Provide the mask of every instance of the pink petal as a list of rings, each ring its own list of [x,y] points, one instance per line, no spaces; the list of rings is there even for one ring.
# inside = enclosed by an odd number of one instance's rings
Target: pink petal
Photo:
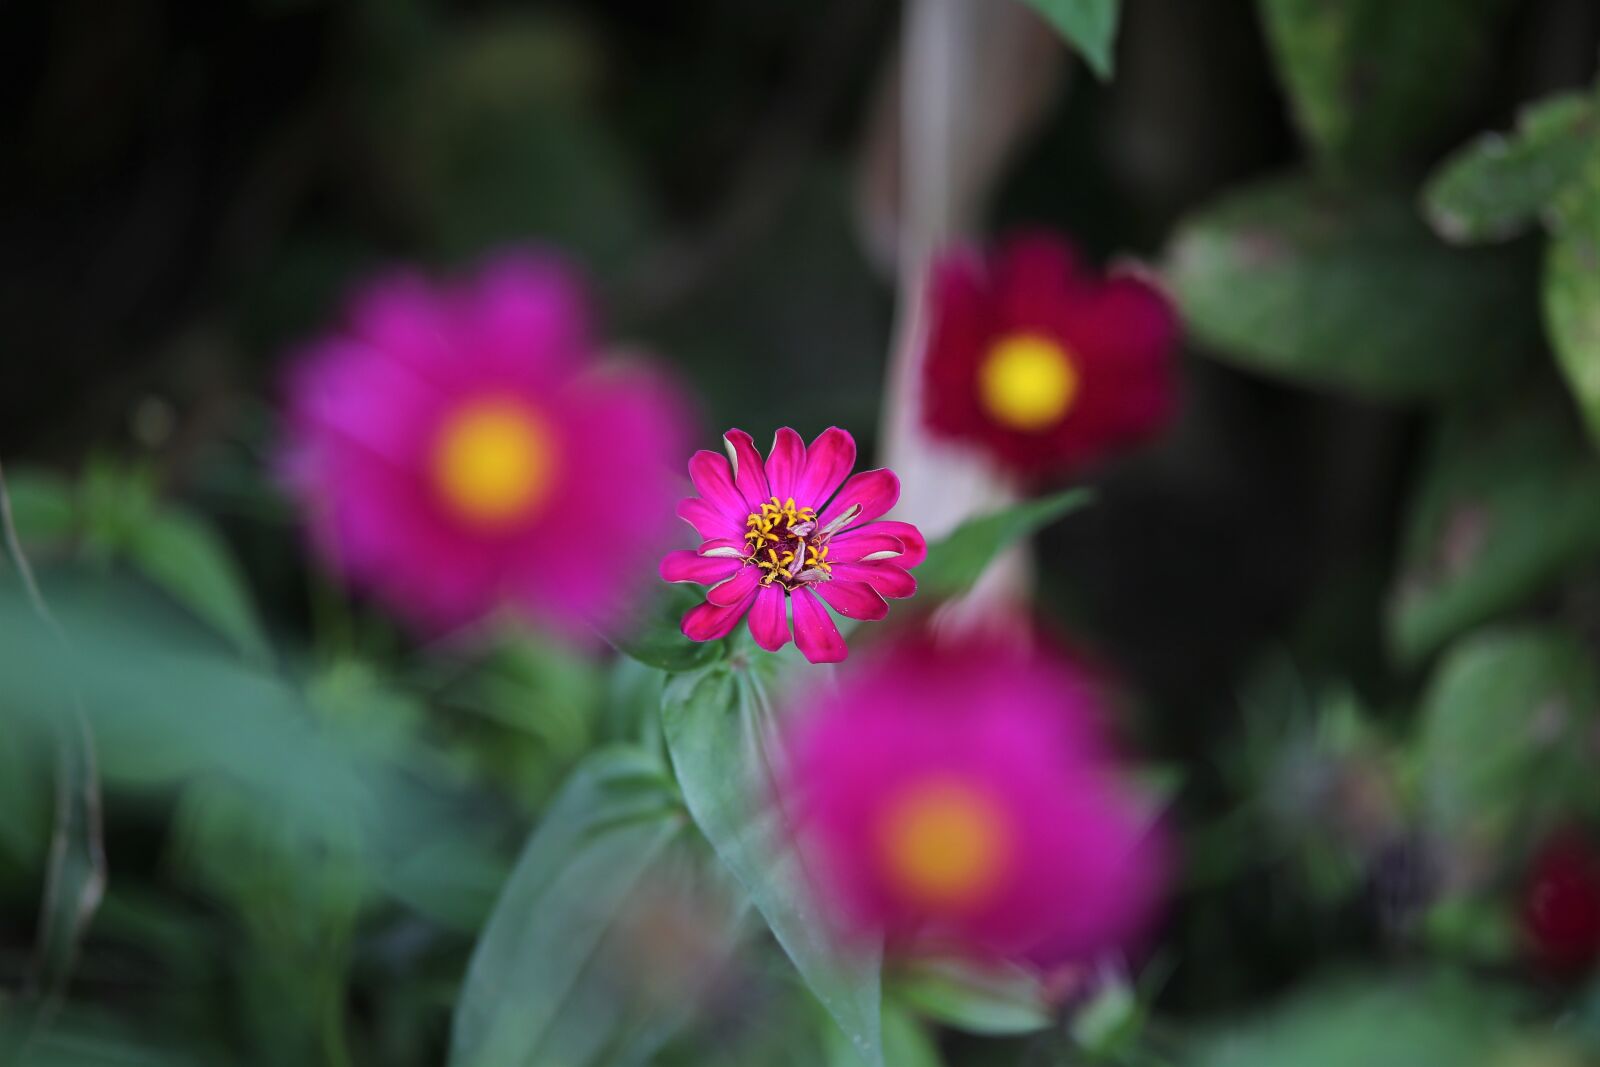
[[[761,457],[748,433],[738,429],[730,429],[723,437],[734,472],[735,485],[747,503],[749,511],[755,511],[772,495],[769,489],[767,474]]]
[[[743,517],[736,521],[723,513],[704,500],[696,497],[680,500],[676,510],[679,517],[690,523],[702,538],[722,540],[742,540],[744,525]]]
[[[854,507],[859,507],[859,512],[849,519],[846,528],[855,527],[879,518],[898,502],[900,487],[898,477],[889,469],[878,469],[860,473],[852,476],[820,516],[819,521],[824,528]]]
[[[702,542],[697,550],[699,555],[734,559],[743,559],[751,553],[747,543],[744,539],[729,538],[712,538]]]
[[[755,566],[744,566],[741,561],[733,561],[739,563],[738,571],[725,579],[726,580],[710,589],[707,594],[708,603],[718,606],[726,606],[739,603],[748,599],[759,582],[763,572]]]
[[[836,427],[830,427],[817,437],[806,450],[805,468],[794,486],[792,494],[798,506],[822,508],[852,469],[856,458],[856,444],[849,433]]]
[[[880,562],[839,564],[832,567],[832,577],[837,581],[865,582],[883,597],[891,599],[908,598],[916,593],[916,581],[906,570],[892,562]]]
[[[900,538],[878,530],[878,523],[867,527],[851,530],[835,536],[828,541],[829,562],[858,563],[867,557],[881,553],[892,553],[898,563],[906,548]]]
[[[766,468],[771,494],[785,500],[794,495],[806,463],[806,448],[800,435],[788,426],[777,430],[766,463]]]
[[[889,609],[883,598],[867,584],[860,582],[833,580],[814,583],[811,588],[825,601],[843,616],[856,620],[875,621],[886,617]]]
[[[911,523],[894,520],[885,520],[872,524],[869,529],[872,533],[890,535],[898,539],[904,547],[904,553],[901,558],[891,561],[898,566],[907,569],[913,568],[923,562],[927,553],[926,539],[918,528]],[[857,537],[858,531],[853,530],[844,536]],[[837,544],[840,538],[836,537],[829,544]]]
[[[723,558],[708,558],[688,549],[669,553],[661,562],[659,570],[662,580],[673,583],[692,583],[704,585],[713,585],[724,581],[732,576],[734,571],[744,566],[742,560]]]
[[[787,614],[788,597],[782,588],[775,585],[764,588],[758,593],[747,617],[748,627],[753,638],[759,646],[768,651],[776,652],[789,642],[790,636]]]
[[[691,479],[703,499],[719,512],[741,527],[750,511],[742,495],[734,485],[727,460],[722,456],[708,450],[700,450],[690,459],[689,470]]]
[[[825,607],[808,589],[801,587],[792,594],[794,639],[797,646],[808,661],[813,663],[840,662],[846,658],[848,650],[842,637]]]
[[[697,605],[684,615],[681,626],[682,632],[692,640],[701,642],[721,639],[730,633],[747,610],[752,597],[743,602],[722,606],[714,605],[708,602]]]

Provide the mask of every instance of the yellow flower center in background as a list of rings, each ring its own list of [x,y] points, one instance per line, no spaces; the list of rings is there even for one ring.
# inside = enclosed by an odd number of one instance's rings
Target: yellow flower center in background
[[[1034,334],[1013,334],[1002,338],[989,351],[979,369],[978,384],[981,403],[990,416],[1008,427],[1023,431],[1039,431],[1057,423],[1070,411],[1079,391],[1079,374],[1067,349],[1053,340]]]
[[[963,782],[937,778],[908,789],[887,808],[878,829],[885,873],[893,887],[915,904],[938,912],[979,904],[1004,876],[1010,857],[1010,835],[1005,814],[989,795]]]
[[[555,443],[545,421],[527,407],[513,401],[496,398],[468,403],[448,417],[439,432],[433,452],[433,477],[441,497],[459,517],[475,525],[493,528],[524,517],[542,502],[553,485]]]

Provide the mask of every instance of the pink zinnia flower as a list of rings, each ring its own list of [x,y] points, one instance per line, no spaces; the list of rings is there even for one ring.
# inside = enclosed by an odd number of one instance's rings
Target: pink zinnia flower
[[[289,486],[308,514],[315,545],[332,566],[410,620],[435,631],[471,622],[503,605],[566,632],[617,611],[666,534],[656,519],[670,509],[675,478],[656,458],[677,453],[688,438],[688,424],[676,388],[645,368],[598,366],[585,293],[573,273],[554,257],[515,252],[489,261],[466,280],[445,286],[406,271],[376,280],[349,302],[346,326],[310,345],[290,372],[284,465]]]
[[[1015,237],[987,259],[970,248],[945,253],[933,265],[929,294],[931,329],[924,368],[922,406],[925,425],[936,435],[977,445],[1003,467],[1025,478],[1075,470],[1151,435],[1167,422],[1174,403],[1170,356],[1177,337],[1177,321],[1164,296],[1142,280],[1124,275],[1102,278],[1085,267],[1069,244],[1045,233]]]
[[[886,933],[892,947],[939,946],[982,958],[1027,959],[1042,965],[1077,960],[1125,945],[1146,925],[1159,898],[1165,863],[1151,815],[1119,778],[1099,735],[1098,703],[1087,677],[1066,662],[1020,656],[984,642],[948,647],[911,642],[890,649],[844,681],[837,692],[808,697],[819,702],[795,729],[792,769],[784,801],[848,930]]]
[[[793,639],[810,662],[839,662],[847,656],[845,643],[823,602],[850,619],[881,620],[889,611],[885,599],[913,596],[917,584],[908,571],[926,557],[926,542],[913,524],[897,521],[874,521],[896,505],[900,484],[893,472],[882,468],[848,476],[857,458],[852,435],[836,427],[824,431],[807,447],[793,429],[781,428],[765,461],[746,432],[734,428],[724,435],[727,457],[703,449],[690,460],[689,473],[700,496],[682,500],[677,511],[705,539],[698,549],[673,552],[660,563],[663,580],[708,585],[707,601],[686,613],[681,628],[694,641],[724,638],[747,615],[752,636],[761,647],[774,652],[791,640],[790,605],[793,613]]]

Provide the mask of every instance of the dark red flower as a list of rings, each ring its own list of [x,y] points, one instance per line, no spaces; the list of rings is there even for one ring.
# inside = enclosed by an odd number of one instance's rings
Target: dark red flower
[[[1591,970],[1600,958],[1600,851],[1584,834],[1566,829],[1548,840],[1535,855],[1524,888],[1522,900],[1522,923],[1532,952],[1539,965],[1559,976],[1576,976]]]
[[[1128,275],[1102,277],[1088,269],[1065,240],[1037,232],[1013,238],[987,257],[968,248],[941,255],[932,268],[929,298],[932,319],[923,386],[923,420],[934,435],[978,444],[1007,469],[1025,477],[1072,471],[1152,435],[1169,419],[1173,406],[1171,354],[1177,335],[1177,319],[1165,298],[1148,283]]]

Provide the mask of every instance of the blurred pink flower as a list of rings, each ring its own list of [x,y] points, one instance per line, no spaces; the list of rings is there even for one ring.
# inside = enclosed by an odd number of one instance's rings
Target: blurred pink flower
[[[415,273],[394,273],[371,283],[349,303],[345,326],[310,345],[290,369],[283,467],[290,489],[307,513],[315,545],[333,568],[416,624],[434,631],[467,624],[504,605],[539,623],[568,632],[616,612],[667,535],[657,517],[669,514],[676,478],[658,458],[680,453],[689,438],[686,410],[674,385],[647,368],[597,365],[586,294],[572,271],[555,257],[518,251],[490,259],[464,281],[439,285]]]
[[[1097,701],[1087,677],[1068,664],[1041,657],[1025,658],[985,642],[950,647],[911,641],[883,650],[833,693],[814,696],[818,706],[797,725],[785,803],[848,930],[885,932],[892,947],[939,946],[981,959],[1026,959],[1046,966],[1080,960],[1129,944],[1150,921],[1164,883],[1165,853],[1151,813],[1119,778],[1099,730]]]
[[[877,469],[849,476],[857,455],[852,435],[835,427],[824,431],[807,447],[794,429],[779,428],[765,462],[746,432],[734,428],[724,435],[727,457],[703,449],[692,457],[688,471],[700,496],[681,500],[677,511],[705,540],[697,550],[675,551],[664,558],[659,569],[663,580],[708,585],[707,601],[686,613],[681,630],[695,642],[725,638],[746,615],[751,634],[761,647],[774,652],[791,640],[789,609],[793,605],[793,639],[811,663],[845,660],[847,648],[823,601],[848,619],[880,620],[889,612],[885,598],[912,597],[917,585],[908,571],[926,557],[926,542],[916,527],[904,521],[875,521],[897,504],[900,482],[891,470]]]

